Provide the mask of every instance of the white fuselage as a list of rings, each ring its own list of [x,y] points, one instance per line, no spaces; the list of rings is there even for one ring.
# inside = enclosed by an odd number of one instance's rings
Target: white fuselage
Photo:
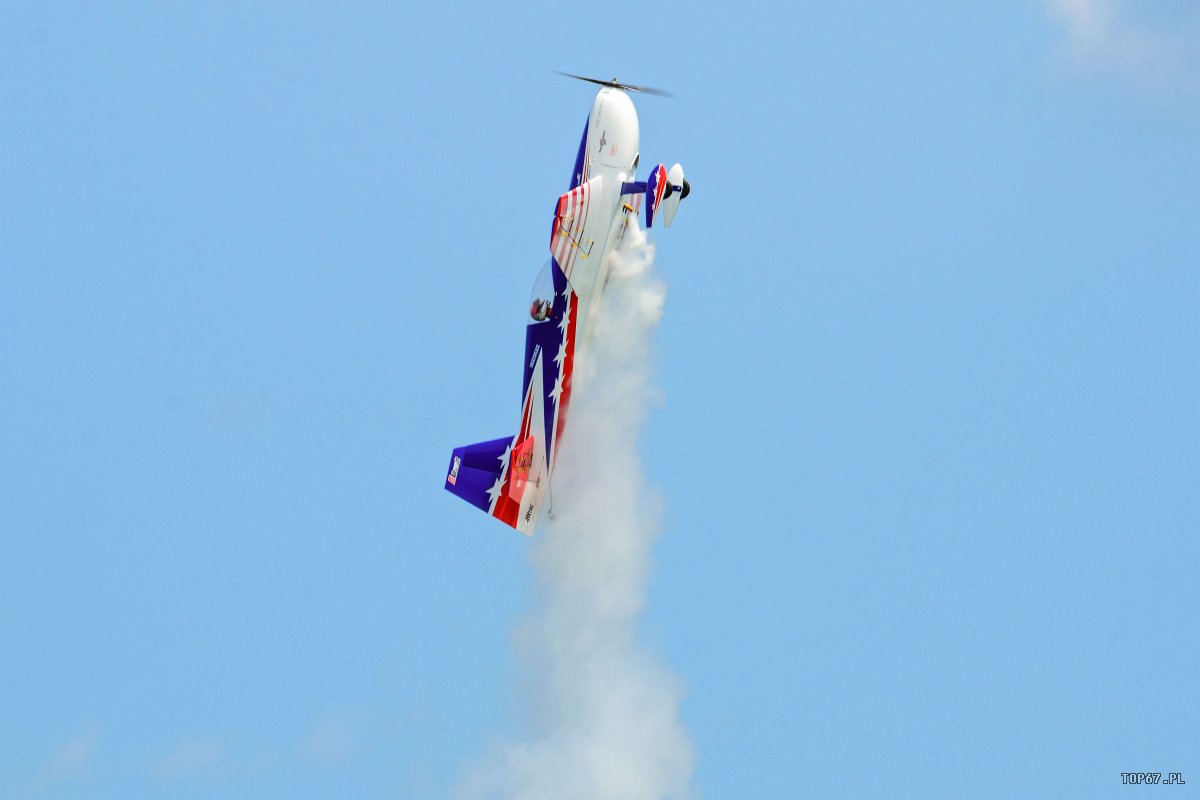
[[[556,202],[549,246],[552,268],[546,270],[549,294],[535,294],[526,331],[522,408],[519,428],[515,436],[455,448],[446,478],[446,489],[529,536],[534,531],[557,457],[572,398],[576,361],[585,360],[602,298],[624,232],[652,193],[655,200],[646,206],[648,227],[662,200],[667,172],[661,164],[653,170],[651,180],[639,186],[635,179],[639,161],[639,123],[634,105],[623,89],[607,85],[596,94],[582,141],[582,154],[577,148],[572,185]],[[535,293],[545,289],[539,280]],[[671,206],[664,218],[669,225]]]
[[[588,225],[595,233],[595,251],[585,265],[578,262],[568,276],[581,299],[578,339],[580,351],[586,351],[595,312],[598,308],[611,264],[611,254],[619,245],[630,214],[637,215],[626,208],[621,189],[624,182],[634,180],[639,158],[639,124],[636,110],[628,95],[620,89],[605,86],[596,95],[589,118],[585,148],[582,183],[599,176],[603,178],[599,196],[591,198],[596,208],[588,215],[596,214],[595,222]]]

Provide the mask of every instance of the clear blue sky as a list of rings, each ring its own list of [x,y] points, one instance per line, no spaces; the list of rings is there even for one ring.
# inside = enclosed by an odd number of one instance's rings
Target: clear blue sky
[[[524,306],[546,254],[548,212],[567,182],[592,91],[551,70],[612,76],[671,89],[676,99],[639,98],[643,163],[683,161],[694,189],[671,231],[652,231],[669,296],[657,343],[664,402],[645,432],[645,468],[667,503],[642,637],[687,684],[682,716],[697,749],[696,797],[1185,797],[1200,788],[1200,468],[1200,277],[1200,13],[1190,3],[1041,0],[943,3],[420,5],[5,3],[0,19],[0,796],[7,798],[444,798],[488,742],[518,726],[509,633],[532,599],[526,541],[440,489],[450,447],[511,433],[517,409]],[[1122,787],[1120,771],[1183,771],[1188,787]]]

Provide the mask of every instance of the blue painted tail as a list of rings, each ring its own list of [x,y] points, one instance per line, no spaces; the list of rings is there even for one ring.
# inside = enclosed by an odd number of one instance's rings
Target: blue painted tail
[[[488,492],[502,475],[504,464],[503,459],[512,442],[511,436],[454,448],[452,455],[444,488],[486,512],[491,508],[491,498]]]

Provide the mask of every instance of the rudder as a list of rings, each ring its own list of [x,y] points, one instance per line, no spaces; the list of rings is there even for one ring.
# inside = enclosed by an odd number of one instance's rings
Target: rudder
[[[492,498],[489,492],[501,477],[504,470],[504,456],[513,440],[511,436],[454,448],[452,453],[445,483],[445,489],[486,512],[490,511]]]

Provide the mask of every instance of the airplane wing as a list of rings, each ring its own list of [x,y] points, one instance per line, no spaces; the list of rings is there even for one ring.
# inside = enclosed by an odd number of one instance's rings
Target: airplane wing
[[[598,261],[603,245],[603,236],[608,231],[600,231],[603,221],[607,221],[607,215],[600,213],[591,213],[593,209],[598,210],[603,198],[603,176],[597,176],[560,196],[556,205],[550,245],[551,254],[567,278],[571,280],[574,270],[587,266],[588,260],[594,252]]]

